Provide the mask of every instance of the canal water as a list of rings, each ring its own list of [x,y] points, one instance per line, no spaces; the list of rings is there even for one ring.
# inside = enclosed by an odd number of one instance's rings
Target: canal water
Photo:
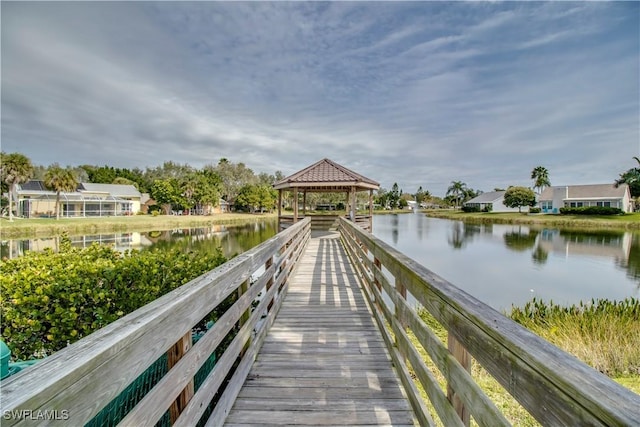
[[[373,230],[376,236],[425,266],[451,283],[500,311],[510,310],[511,305],[522,305],[534,297],[561,304],[572,304],[597,298],[620,300],[626,297],[640,297],[640,234],[622,231],[580,232],[551,228],[538,228],[516,225],[477,225],[442,219],[429,218],[421,214],[402,214],[398,215],[374,215]],[[72,237],[72,245],[79,247],[86,246],[95,241],[111,244],[119,250],[178,247],[201,251],[213,251],[220,246],[225,256],[230,257],[245,251],[275,235],[277,224],[275,220],[240,226],[213,226],[202,228],[135,233],[122,233]],[[26,250],[56,249],[59,242],[55,238],[2,241],[0,256],[9,258],[22,255]]]
[[[579,232],[554,228],[537,228],[521,225],[483,224],[468,224],[458,221],[430,218],[420,214],[374,215],[373,228],[374,235],[420,263],[451,283],[499,311],[509,311],[512,305],[522,306],[534,297],[563,305],[568,305],[597,298],[619,300],[629,297],[640,297],[640,234],[620,231]]]
[[[219,225],[197,228],[181,228],[169,230],[142,232],[112,233],[78,236],[69,236],[73,247],[86,247],[95,242],[111,245],[118,250],[141,250],[157,248],[180,248],[187,250],[213,252],[219,247],[227,258],[232,257],[254,247],[275,235],[277,227],[277,219],[272,219],[250,224],[229,226]],[[0,251],[0,258],[12,258],[23,255],[27,251],[41,251],[49,248],[56,251],[59,244],[59,237],[49,237],[26,240],[5,240],[1,242]]]

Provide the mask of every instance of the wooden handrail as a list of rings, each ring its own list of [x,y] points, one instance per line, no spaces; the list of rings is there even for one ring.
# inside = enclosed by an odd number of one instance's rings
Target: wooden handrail
[[[121,425],[154,425],[173,404],[172,417],[177,417],[174,426],[191,426],[198,422],[214,397],[218,396],[208,425],[219,424],[229,410],[286,293],[286,278],[295,266],[310,237],[310,221],[306,218],[267,241],[71,345],[27,369],[3,381],[0,393],[3,426],[44,424],[35,414],[65,414],[64,419],[51,419],[44,422],[53,425],[83,425],[87,423],[160,357],[191,333],[192,328],[235,292],[240,294],[238,299],[192,347],[184,345],[181,354],[173,360],[171,369],[139,403],[122,419]],[[218,359],[214,368],[195,393],[191,393],[192,382],[197,371],[217,351]],[[224,352],[217,347],[230,334],[234,338]],[[180,396],[180,405],[173,405]],[[260,304],[251,309],[258,299]]]
[[[421,399],[414,386],[406,383],[412,380],[405,361],[409,362],[444,425],[466,425],[469,413],[480,426],[511,425],[475,382],[467,370],[425,324],[403,296],[404,289],[447,330],[456,347],[461,346],[482,366],[537,420],[544,425],[635,425],[640,419],[640,396],[625,388],[461,290],[418,263],[348,221],[341,219],[339,227],[344,245],[362,281],[375,318],[386,341],[420,423],[430,426],[433,422]],[[443,392],[405,331],[410,330],[447,380],[451,399]],[[393,281],[383,271],[383,267],[393,276]]]

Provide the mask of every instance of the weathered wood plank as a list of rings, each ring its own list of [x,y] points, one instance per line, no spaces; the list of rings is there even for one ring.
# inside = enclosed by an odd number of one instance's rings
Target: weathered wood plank
[[[366,424],[382,425],[411,424],[413,421],[411,413],[404,410],[389,410],[379,407],[365,410],[348,410],[344,411],[328,409],[315,411],[303,411],[259,410],[232,411],[227,419],[229,423],[270,424],[321,425],[337,425],[352,426]]]
[[[478,362],[489,372],[541,423],[551,425],[633,425],[640,417],[640,397],[601,374],[482,303],[380,240],[363,232],[346,221],[340,221],[340,229],[347,244],[354,253],[354,259],[360,258],[368,268],[359,270],[363,277],[371,276],[370,271],[380,270],[383,265],[410,293],[423,306],[467,349]],[[367,254],[356,249],[356,240],[365,245]],[[380,268],[369,268],[370,256],[374,259],[374,265],[380,264]]]
[[[394,399],[388,398],[357,398],[343,399],[317,398],[305,399],[297,397],[289,398],[278,398],[272,397],[266,398],[263,396],[255,398],[244,398],[237,401],[235,405],[236,409],[270,410],[272,408],[276,407],[282,410],[295,410],[316,409],[325,408],[331,410],[353,410],[358,409],[365,410],[369,410],[376,407],[383,407],[389,410],[406,410],[407,404],[405,398]]]
[[[287,297],[226,420],[225,424],[252,424],[365,425],[414,425],[413,415],[403,390],[392,368],[391,360],[364,297],[357,277],[339,241],[334,238],[311,240],[294,276],[290,278]]]
[[[58,420],[57,424],[83,425],[119,394],[136,378],[206,315],[235,290],[239,284],[246,280],[287,243],[293,240],[292,249],[299,248],[309,234],[309,224],[306,220],[213,270],[49,357],[30,369],[21,372],[3,381],[0,396],[3,411],[67,411],[74,418],[68,421]],[[29,425],[56,424],[56,420],[22,419],[3,420],[3,425]],[[281,268],[285,258],[278,259],[277,268]],[[286,256],[297,257],[297,253],[289,252]],[[183,359],[192,353],[192,348]],[[191,380],[185,376],[187,383]]]

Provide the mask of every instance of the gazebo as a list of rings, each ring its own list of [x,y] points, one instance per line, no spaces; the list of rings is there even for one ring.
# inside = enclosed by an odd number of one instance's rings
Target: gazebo
[[[372,229],[373,200],[373,191],[380,188],[380,184],[326,158],[325,158],[273,184],[274,189],[278,190],[278,217],[279,229],[282,229],[302,219],[306,214],[306,193],[319,193],[326,192],[345,193],[345,206],[348,213],[347,217],[369,231]],[[356,193],[369,190],[369,210],[368,215],[356,215]],[[291,191],[293,195],[293,215],[282,215],[283,191]],[[299,201],[298,196],[301,191],[303,195],[303,211],[301,216],[299,212]],[[324,215],[316,218],[326,221],[329,217]]]

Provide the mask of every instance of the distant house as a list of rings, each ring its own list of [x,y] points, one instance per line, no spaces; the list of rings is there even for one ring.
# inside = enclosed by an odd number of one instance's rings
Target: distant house
[[[80,183],[76,191],[60,193],[61,217],[111,216],[117,216],[134,214],[140,210],[141,193],[133,186],[128,185]],[[48,190],[42,181],[33,180],[16,186],[14,197],[17,201],[17,215],[27,218],[34,217],[56,217],[55,210],[56,192]]]
[[[548,187],[542,192],[538,198],[538,205],[544,213],[559,213],[560,207],[577,207],[600,206],[618,208],[625,212],[629,212],[633,211],[633,206],[628,185],[623,183],[617,188],[612,184],[595,184],[589,185],[556,186]]]
[[[140,203],[140,211],[145,214],[148,214],[151,207],[157,205],[157,203],[154,199],[150,197],[149,193],[143,193],[141,194]]]
[[[98,200],[99,204],[108,204],[107,211],[112,209],[113,215],[129,215],[134,214],[140,211],[142,194],[132,185],[103,184],[85,183],[81,183],[78,190],[83,195],[85,200]],[[95,202],[93,207],[88,208],[85,201],[85,216],[90,214],[91,210],[97,209]]]
[[[230,212],[230,203],[225,200],[221,198],[220,197],[218,205],[210,208],[209,212],[210,214],[225,213]]]
[[[463,206],[476,207],[482,211],[499,212],[519,212],[518,208],[511,208],[504,205],[504,196],[507,191],[493,191],[480,194],[480,195],[464,203]],[[521,208],[524,212],[528,211],[528,207],[526,206]]]

